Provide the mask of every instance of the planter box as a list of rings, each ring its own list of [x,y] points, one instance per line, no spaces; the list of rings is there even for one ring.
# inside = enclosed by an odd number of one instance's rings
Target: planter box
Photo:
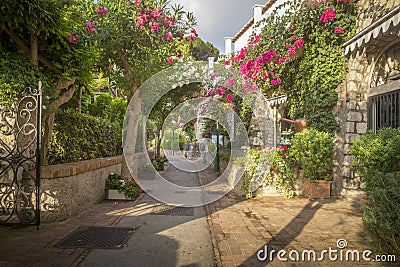
[[[332,181],[317,180],[314,182],[312,182],[308,179],[304,179],[304,195],[311,198],[330,198],[331,196],[330,194]]]
[[[109,189],[107,190],[106,191],[106,199],[113,200],[130,200],[130,199],[126,197],[123,193],[119,193],[118,190],[114,189]]]

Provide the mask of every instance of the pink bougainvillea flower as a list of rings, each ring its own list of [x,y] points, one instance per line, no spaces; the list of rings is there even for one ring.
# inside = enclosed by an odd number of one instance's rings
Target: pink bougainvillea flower
[[[173,58],[172,57],[168,57],[166,61],[167,64],[170,65],[173,63]]]
[[[99,5],[97,7],[97,13],[100,18],[102,18],[108,13],[108,9],[103,7]]]
[[[300,40],[295,41],[294,45],[294,49],[295,47],[296,49],[303,46],[304,44],[304,40],[302,39],[298,39]]]
[[[277,77],[275,78],[272,80],[271,79],[271,84],[275,86],[277,86],[281,84],[281,80]]]
[[[322,12],[322,14],[320,18],[320,21],[324,23],[326,23],[330,21],[333,21],[335,19],[336,15],[336,14],[333,8],[328,8],[326,11]]]
[[[291,36],[290,39],[291,41],[295,41],[297,38],[297,36]]]
[[[257,43],[261,40],[262,36],[260,35],[255,36],[251,37],[250,42],[251,43]]]
[[[295,48],[291,48],[288,50],[288,54],[292,55],[296,54],[296,49]]]
[[[211,81],[215,80],[215,79],[217,75],[214,73],[213,73],[210,78],[210,80],[213,80]]]
[[[344,29],[342,27],[338,27],[334,30],[334,34],[343,34],[344,33]]]
[[[230,87],[231,86],[235,83],[235,79],[233,78],[231,79],[226,81],[226,87]]]
[[[230,94],[227,94],[226,100],[229,104],[230,103],[234,100],[234,96]]]
[[[226,60],[224,63],[224,65],[230,65],[230,60]]]
[[[225,89],[223,88],[218,88],[217,91],[219,96],[223,96],[225,93]]]
[[[166,33],[165,38],[165,40],[171,41],[173,38],[173,34],[171,32],[167,32],[169,33]]]

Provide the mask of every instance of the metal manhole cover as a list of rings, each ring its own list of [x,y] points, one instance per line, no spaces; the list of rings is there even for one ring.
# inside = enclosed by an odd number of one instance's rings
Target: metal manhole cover
[[[61,248],[102,248],[115,249],[125,247],[126,243],[132,233],[133,234],[135,232],[135,228],[128,228],[106,227],[80,227],[57,243],[54,247]]]
[[[194,216],[194,208],[190,207],[179,207],[164,205],[160,205],[162,206],[158,206],[154,207],[150,213],[152,215],[162,215],[181,216]]]

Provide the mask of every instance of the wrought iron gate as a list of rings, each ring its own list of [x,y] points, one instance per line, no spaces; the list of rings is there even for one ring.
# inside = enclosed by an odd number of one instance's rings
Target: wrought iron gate
[[[9,106],[0,103],[0,210],[0,224],[12,223],[40,225],[40,162],[41,128],[41,83],[39,82],[38,88],[34,89],[29,87],[23,90],[17,103],[13,105]]]
[[[368,107],[369,111],[368,128],[374,130],[375,132],[381,128],[385,127],[398,128],[400,129],[400,90],[375,96],[369,98]]]

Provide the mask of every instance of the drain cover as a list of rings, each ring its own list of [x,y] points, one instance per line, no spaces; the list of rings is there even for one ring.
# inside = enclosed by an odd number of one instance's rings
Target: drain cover
[[[105,227],[80,227],[77,229],[55,245],[55,247],[62,248],[104,248],[115,249],[125,247],[126,243],[130,236],[135,230],[135,228],[127,228]]]
[[[157,206],[153,208],[150,214],[153,215],[163,215],[182,216],[194,216],[194,208],[190,207],[179,207],[164,205],[160,205],[162,206]]]

